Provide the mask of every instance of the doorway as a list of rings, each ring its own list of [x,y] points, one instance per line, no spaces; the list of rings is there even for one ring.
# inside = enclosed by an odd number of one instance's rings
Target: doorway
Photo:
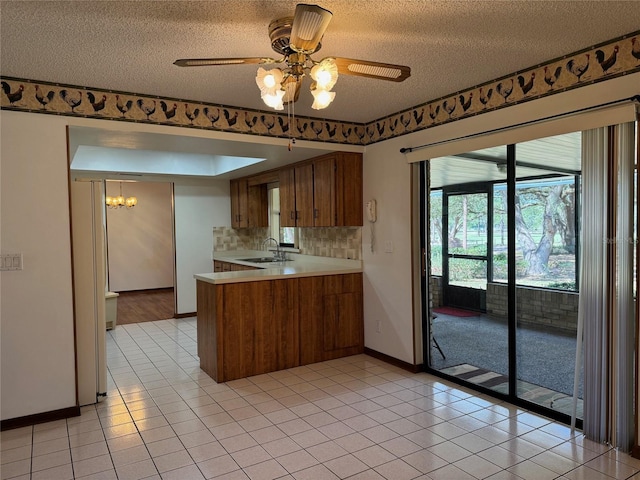
[[[486,296],[488,272],[490,267],[490,259],[488,255],[491,231],[487,228],[491,197],[488,192],[489,184],[481,184],[456,187],[443,188],[442,207],[441,232],[446,233],[446,240],[442,237],[441,242],[443,253],[443,307],[453,307],[471,311],[482,312],[486,311]]]
[[[117,324],[127,324],[175,318],[176,307],[175,292],[173,224],[173,184],[168,182],[126,181],[106,180],[106,196],[112,198],[123,197],[125,206],[111,206],[108,201],[106,206],[108,287],[110,292],[117,293]]]

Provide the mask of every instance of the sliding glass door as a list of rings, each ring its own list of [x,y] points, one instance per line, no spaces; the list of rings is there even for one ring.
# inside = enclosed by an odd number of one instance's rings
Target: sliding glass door
[[[425,340],[429,369],[458,381],[526,405],[566,421],[571,411],[576,355],[576,334],[579,287],[578,283],[581,139],[580,132],[533,141],[433,159],[425,167],[425,185],[429,185],[425,213],[425,237],[430,243],[429,291],[431,304]],[[580,399],[577,416],[581,418]]]
[[[508,353],[507,324],[503,318],[491,318],[487,313],[488,288],[494,266],[492,247],[496,233],[493,217],[494,201],[493,182],[506,182],[506,173],[501,159],[499,169],[496,162],[504,157],[506,149],[499,150],[471,152],[462,156],[433,159],[430,164],[431,182],[429,223],[431,227],[430,235],[432,308],[430,322],[431,367],[442,373],[496,392],[506,393],[508,389]]]
[[[514,201],[516,246],[516,344],[517,396],[525,401],[571,416],[576,358],[579,288],[578,276],[581,155],[581,133],[576,133],[516,144],[515,193]],[[577,418],[582,418],[582,374],[579,378]],[[532,169],[537,175],[531,176]]]

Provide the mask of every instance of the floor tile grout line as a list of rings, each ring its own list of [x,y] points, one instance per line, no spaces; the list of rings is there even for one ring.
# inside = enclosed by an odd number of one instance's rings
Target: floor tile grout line
[[[611,448],[588,448],[580,442],[580,434],[572,435],[549,425],[562,425],[522,408],[510,408],[508,403],[478,396],[483,401],[472,402],[473,393],[462,387],[423,375],[414,376],[367,357],[329,361],[279,374],[268,374],[229,386],[225,390],[246,402],[237,407],[232,401],[220,404],[209,387],[217,384],[206,381],[195,367],[193,332],[193,323],[163,320],[156,325],[149,324],[144,328],[120,329],[121,334],[110,338],[118,348],[117,366],[108,370],[115,403],[93,408],[109,453],[114,472],[118,475],[105,431],[107,419],[120,407],[127,412],[159,476],[159,471],[134,417],[133,403],[149,399],[185,451],[193,465],[205,475],[181,437],[201,430],[177,429],[177,424],[194,420],[201,422],[204,416],[196,412],[197,398],[202,397],[207,405],[214,405],[229,417],[229,424],[235,424],[238,432],[220,439],[206,423],[202,427],[217,441],[247,433],[259,447],[264,445],[254,437],[250,417],[236,410],[247,407],[256,408],[261,402],[277,402],[278,410],[307,424],[304,430],[280,429],[285,420],[271,422],[267,409],[254,416],[264,419],[321,465],[327,465],[309,452],[310,447],[336,441],[352,434],[362,434],[366,429],[382,427],[392,436],[387,438],[374,431],[364,436],[371,445],[346,451],[335,460],[349,455],[359,458],[356,454],[371,446],[382,448],[392,456],[389,461],[373,467],[363,461],[369,473],[399,459],[409,465],[405,459],[411,450],[429,451],[432,446],[447,443],[469,454],[451,462],[431,452],[449,467],[470,457],[479,456],[501,471],[511,473],[517,465],[527,462],[546,468],[536,457],[551,453],[574,463],[573,468],[561,474],[551,470],[559,478],[600,459],[601,463],[595,471],[620,462],[610,456]],[[529,441],[541,451],[504,468],[479,454],[494,447],[504,448],[506,443],[514,440]],[[429,447],[423,447],[407,435],[427,429],[441,439]],[[556,452],[555,448],[569,444],[589,454],[585,462]],[[467,440],[455,440],[468,435],[475,435],[484,440],[481,450],[469,451],[464,445]],[[247,474],[250,466],[240,467],[234,455],[254,446],[232,451],[220,444],[237,468]],[[301,433],[321,434],[328,440],[308,446]],[[76,475],[71,448],[71,424],[65,420],[66,440],[71,460],[72,474]],[[163,395],[151,396],[150,391],[166,387],[166,395],[175,395],[175,401],[155,402]],[[33,469],[36,428],[30,430],[30,475]],[[477,432],[488,427],[499,429],[507,439],[493,439],[489,430],[485,436]],[[494,426],[504,421],[523,425],[522,433],[514,433],[507,423],[501,428]],[[357,406],[351,416],[335,415],[338,408]],[[288,472],[283,459],[268,452],[268,458]],[[359,428],[356,418],[370,419],[372,427]],[[447,436],[438,435],[437,425],[453,428]],[[255,403],[246,397],[254,394],[265,395],[265,399]],[[165,386],[152,387],[157,373],[165,382]],[[637,476],[640,466],[630,464],[631,477]],[[177,410],[159,407],[182,401]],[[402,441],[395,446],[393,442],[401,439],[411,442],[404,451]],[[309,417],[317,414],[327,415],[316,423]],[[439,417],[436,413],[446,413],[445,407],[455,416]],[[121,387],[115,382],[118,377],[126,384]],[[526,437],[537,432],[544,434],[535,438]],[[420,418],[423,413],[433,416]]]
[[[167,419],[165,413],[160,410],[164,419],[165,419],[173,432],[178,440],[184,448],[187,453],[189,456],[189,457],[193,462],[193,463],[200,472],[204,477],[204,474],[193,457],[186,446],[180,438],[180,436],[175,430],[172,425]],[[154,462],[154,458],[151,454],[148,449],[147,444],[142,436],[142,434],[138,429],[138,427],[134,420],[134,425],[136,425],[136,429],[137,429],[142,438],[148,453],[157,470],[159,475],[161,475],[161,474],[155,461]],[[201,421],[201,420],[197,413],[192,410],[191,406],[188,406],[190,411]],[[228,455],[233,459],[233,458],[231,455],[221,443],[222,448],[224,448]],[[212,398],[212,399],[216,405],[218,405],[216,401],[215,403],[215,399]],[[212,433],[214,437],[218,442],[219,440],[214,436],[216,435]],[[241,468],[238,464],[238,468],[240,469]],[[180,395],[177,391],[176,393],[180,396]],[[209,430],[211,429],[207,428],[208,431],[211,431]],[[159,407],[159,405],[157,404],[155,405]],[[129,411],[128,409],[128,405],[127,408],[128,412]],[[175,391],[175,389],[171,388]],[[153,401],[153,397],[151,397],[152,399]],[[147,392],[148,394],[148,389]],[[155,399],[154,402],[155,404]]]

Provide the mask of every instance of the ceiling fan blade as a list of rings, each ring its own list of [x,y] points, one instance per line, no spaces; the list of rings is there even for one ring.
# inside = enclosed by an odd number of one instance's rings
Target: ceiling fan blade
[[[410,76],[411,72],[410,67],[406,66],[361,60],[342,58],[336,57],[334,60],[338,68],[339,74],[362,76],[372,78],[397,82],[401,82]]]
[[[178,59],[173,64],[182,67],[205,66],[236,65],[234,64],[265,64],[280,63],[272,58],[264,57],[241,57],[239,58],[212,58],[208,59],[204,58],[196,59]]]
[[[290,39],[290,45],[291,49],[299,53],[311,54],[316,50],[329,23],[332,17],[332,12],[316,5],[304,4],[297,4],[291,30]]]

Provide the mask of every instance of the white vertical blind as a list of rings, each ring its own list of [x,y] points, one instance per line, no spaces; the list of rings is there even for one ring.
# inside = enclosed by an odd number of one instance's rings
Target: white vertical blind
[[[583,429],[588,438],[598,442],[604,442],[607,438],[606,418],[607,388],[602,388],[607,382],[607,364],[606,360],[607,344],[606,313],[607,298],[606,277],[607,268],[605,242],[607,235],[607,206],[603,199],[607,197],[607,164],[603,161],[607,156],[608,145],[607,138],[607,129],[603,127],[583,132],[582,139],[582,188],[581,249],[580,288],[578,322],[583,329],[584,347],[584,406]]]
[[[634,167],[635,123],[626,123],[615,127],[616,145],[614,152],[617,158],[618,168],[617,180],[618,190],[617,206],[618,210],[616,231],[617,237],[617,277],[616,336],[612,349],[614,356],[612,361],[617,377],[614,383],[615,387],[615,445],[624,451],[630,451],[633,442],[634,430],[633,401],[635,318],[633,282],[634,278],[633,257],[634,234],[633,230],[634,196]]]
[[[584,341],[584,432],[588,438],[598,442],[605,442],[624,451],[631,450],[634,433],[634,414],[633,409],[634,371],[635,319],[633,291],[633,220],[635,124],[631,122],[609,128],[605,127],[583,132],[582,159],[583,204],[582,215],[582,246],[578,336],[583,329]]]

